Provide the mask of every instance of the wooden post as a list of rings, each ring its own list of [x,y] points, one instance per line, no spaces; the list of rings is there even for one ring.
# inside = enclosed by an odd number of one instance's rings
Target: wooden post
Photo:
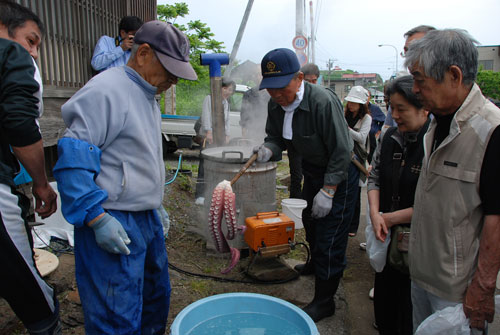
[[[210,77],[211,91],[211,101],[212,123],[212,128],[214,140],[217,147],[225,145],[225,128],[224,111],[222,103],[222,77]]]

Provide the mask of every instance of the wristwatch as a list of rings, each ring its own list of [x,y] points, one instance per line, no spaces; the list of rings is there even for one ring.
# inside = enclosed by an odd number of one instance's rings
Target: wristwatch
[[[322,188],[322,190],[328,194],[333,197],[335,193],[335,189],[331,188]]]

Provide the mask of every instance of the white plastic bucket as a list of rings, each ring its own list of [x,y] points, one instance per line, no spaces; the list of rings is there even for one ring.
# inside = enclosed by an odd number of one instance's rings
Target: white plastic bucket
[[[283,213],[295,222],[295,229],[303,229],[302,215],[302,211],[308,206],[306,200],[294,198],[287,199],[283,199],[281,202]]]

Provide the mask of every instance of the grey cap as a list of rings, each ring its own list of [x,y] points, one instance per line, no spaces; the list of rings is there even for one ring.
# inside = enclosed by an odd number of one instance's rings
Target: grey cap
[[[188,38],[177,28],[171,24],[161,21],[156,20],[144,23],[134,36],[134,43],[139,44],[148,43],[153,49],[160,62],[166,70],[177,77],[190,80],[196,80],[197,76],[189,61],[189,52],[190,46]]]

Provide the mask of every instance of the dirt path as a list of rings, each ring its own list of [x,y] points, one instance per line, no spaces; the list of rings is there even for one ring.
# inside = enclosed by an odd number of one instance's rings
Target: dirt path
[[[379,333],[373,327],[374,320],[373,302],[368,295],[369,291],[373,286],[374,276],[374,272],[370,265],[365,251],[360,250],[359,245],[361,242],[365,242],[364,233],[366,225],[366,189],[362,189],[362,207],[361,211],[360,224],[357,235],[349,240],[347,251],[347,268],[344,274],[344,287],[349,310],[347,323],[351,334],[368,335],[375,335]]]

